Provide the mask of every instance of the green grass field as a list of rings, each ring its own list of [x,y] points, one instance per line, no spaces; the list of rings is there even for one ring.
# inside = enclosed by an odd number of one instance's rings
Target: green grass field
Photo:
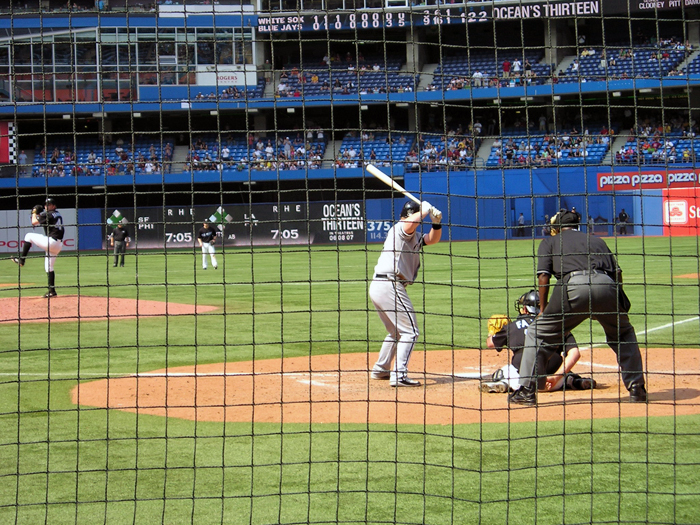
[[[219,311],[195,316],[45,324],[0,324],[0,523],[409,523],[413,524],[486,523],[700,523],[700,416],[517,423],[452,426],[204,423],[73,406],[69,390],[80,381],[184,365],[349,352],[376,352],[385,332],[366,295],[380,246],[345,246],[227,249],[217,270],[202,271],[200,252],[129,253],[126,268],[113,268],[106,253],[61,254],[56,266],[58,294],[80,294],[158,300],[219,306]],[[419,313],[422,334],[417,350],[480,348],[485,338],[485,319],[496,313],[513,313],[513,302],[535,283],[532,240],[448,243],[426,248],[420,281],[408,290]],[[653,329],[699,315],[699,279],[679,276],[699,273],[698,238],[626,238],[608,240],[621,265],[640,342],[648,347],[700,347],[700,321],[688,322],[660,330]],[[19,277],[23,296],[45,293],[44,261],[37,256],[20,271],[10,261],[2,261],[0,298],[16,296]],[[597,326],[582,325],[575,331],[580,344],[600,343],[604,338]]]

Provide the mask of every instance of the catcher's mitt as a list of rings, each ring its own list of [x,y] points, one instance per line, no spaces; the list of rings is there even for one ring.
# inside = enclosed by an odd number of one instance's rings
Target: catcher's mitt
[[[498,314],[490,317],[487,324],[488,330],[488,335],[491,336],[495,335],[498,332],[506,325],[511,322],[507,315]]]
[[[40,204],[36,204],[32,209],[32,215],[36,214],[37,215],[41,214],[44,210],[44,206]]]

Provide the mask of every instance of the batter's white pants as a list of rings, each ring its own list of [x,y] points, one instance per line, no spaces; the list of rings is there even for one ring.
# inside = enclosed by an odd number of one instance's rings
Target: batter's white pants
[[[62,242],[38,233],[26,233],[24,241],[42,249],[46,252],[45,263],[45,271],[48,273],[54,270],[54,264],[56,257],[61,251],[63,246]]]
[[[414,308],[403,284],[393,280],[375,278],[370,285],[369,295],[388,333],[382,345],[375,367],[380,367],[386,370],[391,370],[391,380],[395,381],[406,376],[408,369],[408,363],[419,334],[418,324]],[[391,363],[395,360],[393,368]]]
[[[214,268],[218,267],[217,261],[215,255],[215,246],[209,243],[202,243],[202,263],[203,269],[207,269],[208,265],[207,264],[207,255],[209,255],[212,264]]]

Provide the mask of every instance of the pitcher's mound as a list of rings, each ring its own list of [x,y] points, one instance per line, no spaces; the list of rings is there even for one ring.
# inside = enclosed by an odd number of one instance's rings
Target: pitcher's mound
[[[142,300],[111,298],[80,295],[61,295],[48,299],[41,297],[16,297],[0,299],[0,323],[33,322],[67,322],[129,319],[158,316],[189,315],[217,310],[217,307],[205,305],[193,305],[146,300]]]

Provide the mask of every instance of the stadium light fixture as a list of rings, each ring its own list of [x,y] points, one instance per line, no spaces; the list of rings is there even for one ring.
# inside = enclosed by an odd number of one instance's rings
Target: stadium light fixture
[[[66,120],[70,120],[72,117],[73,116],[69,114],[65,114],[61,117]]]
[[[622,95],[620,91],[616,91],[612,93],[612,96],[615,97],[621,97]]]
[[[142,116],[140,112],[134,112],[133,115],[134,118],[140,118]]]
[[[211,110],[210,113],[211,116],[216,116],[218,115],[218,111],[216,110]]]
[[[287,108],[287,113],[291,113],[289,114],[295,113],[295,108]]]
[[[652,91],[652,89],[650,88],[641,88],[643,89],[639,89],[639,93],[651,93]]]
[[[364,110],[368,110],[368,105],[362,105],[361,104],[360,109],[364,111]]]

